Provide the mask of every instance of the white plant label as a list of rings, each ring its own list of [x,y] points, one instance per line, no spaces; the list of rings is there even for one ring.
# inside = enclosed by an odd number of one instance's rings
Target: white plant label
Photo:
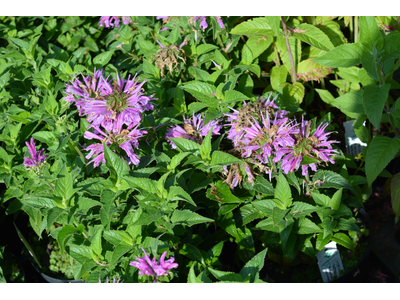
[[[345,138],[347,154],[349,155],[356,156],[363,151],[363,150],[367,145],[368,144],[364,143],[358,138],[353,129],[353,124],[356,120],[352,120],[343,123],[345,130]],[[363,125],[364,126],[365,122]]]
[[[337,248],[336,243],[332,241],[326,245],[321,251],[316,254],[318,260],[318,264],[319,268],[322,278],[325,283],[330,282],[336,277],[340,277],[340,271],[344,269],[341,259],[340,254]]]

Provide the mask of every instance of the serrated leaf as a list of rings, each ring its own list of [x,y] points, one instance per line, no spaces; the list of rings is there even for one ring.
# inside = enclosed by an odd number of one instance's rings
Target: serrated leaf
[[[306,43],[315,47],[323,50],[328,51],[332,50],[334,47],[329,38],[325,33],[316,27],[310,24],[305,23],[301,23],[300,26],[293,31],[293,36]]]
[[[171,217],[171,221],[172,223],[176,223],[186,225],[190,227],[196,224],[199,224],[208,222],[212,222],[215,220],[208,218],[204,217],[192,211],[188,210],[175,210]]]
[[[247,262],[240,272],[240,276],[241,275],[243,279],[246,279],[249,275],[250,277],[250,282],[254,282],[258,280],[260,270],[263,268],[266,254],[268,250],[267,248],[266,248],[253,257],[250,261]]]
[[[382,48],[383,44],[383,38],[381,33],[378,27],[376,20],[374,16],[360,16],[358,22],[360,31],[359,32],[359,38],[358,42],[359,42],[369,46],[367,47],[372,51],[375,47],[379,52]]]
[[[384,84],[380,86],[376,85],[370,85],[366,86],[363,95],[363,104],[365,112],[367,116],[371,122],[376,128],[380,128],[380,124],[382,116],[384,106],[389,94],[389,92],[391,85],[389,84]]]
[[[340,205],[342,196],[343,188],[341,188],[337,191],[336,191],[332,197],[331,202],[331,208],[335,210],[339,210],[338,209]]]
[[[390,59],[391,58],[399,58],[400,56],[400,50],[399,46],[400,42],[400,32],[396,31],[391,31],[384,39],[384,47],[385,55],[382,60],[385,61]]]
[[[334,188],[338,189],[343,188],[347,188],[353,191],[355,191],[354,189],[350,184],[344,177],[339,174],[332,171],[320,170],[314,176],[314,182],[317,182],[317,180],[320,180],[321,185],[318,187],[323,188]]]
[[[181,151],[185,152],[189,152],[196,155],[196,153],[198,153],[200,149],[200,145],[197,143],[193,141],[182,138],[170,138],[170,139]]]
[[[271,71],[270,80],[271,85],[274,90],[277,90],[281,84],[286,82],[286,77],[287,79],[288,72],[285,66],[283,65],[279,66],[276,66],[272,67]]]
[[[284,208],[285,208],[289,207],[292,203],[292,196],[290,187],[284,175],[283,175],[281,171],[278,178],[277,179],[277,185],[276,185],[274,197],[280,201],[282,202]]]
[[[277,36],[279,35],[281,19],[279,16],[266,16],[267,23],[268,23],[270,27],[273,31],[276,37]]]
[[[70,237],[71,239],[72,235],[83,232],[84,228],[85,227],[81,224],[77,227],[76,227],[72,225],[67,225],[63,226],[61,230],[58,232],[57,236],[57,240],[60,246],[61,253],[64,253],[65,249],[65,247]]]
[[[343,233],[335,233],[337,234],[333,235],[331,239],[335,242],[353,251],[355,251],[355,248],[353,243],[350,238],[350,237]]]
[[[268,49],[268,48],[271,44],[273,40],[273,37],[267,36],[252,36],[247,40],[245,45],[247,46],[251,53],[251,60],[254,60],[266,50]]]
[[[99,226],[95,229],[96,231],[90,245],[92,251],[96,253],[97,255],[101,255],[102,249],[101,239],[103,230],[105,228],[101,225],[97,225]]]
[[[241,23],[233,28],[230,33],[233,34],[244,35],[248,36],[255,35],[273,35],[274,33],[267,21],[268,20],[264,17],[260,17],[258,18],[254,18],[250,20]]]
[[[184,255],[198,262],[203,265],[205,265],[204,259],[200,251],[196,247],[191,244],[184,244],[182,248],[179,252],[179,253]]]
[[[245,202],[233,195],[228,185],[223,181],[219,180],[215,185],[214,187],[208,189],[207,192],[207,197],[212,200],[217,201],[221,203],[238,203]]]
[[[275,192],[275,190],[271,182],[260,176],[256,176],[256,179],[255,179],[253,188],[257,191],[267,196],[274,196]]]
[[[194,206],[198,206],[196,204],[191,197],[182,187],[178,186],[171,186],[168,192],[167,200],[169,201],[180,200],[185,201],[189,203]]]
[[[106,65],[110,60],[114,52],[114,50],[110,50],[112,51],[107,51],[103,53],[99,54],[93,58],[93,63],[97,66],[95,67],[99,68]]]
[[[202,44],[196,47],[196,53],[199,57],[202,54],[209,52],[218,48],[216,45],[210,44]]]
[[[237,163],[243,163],[241,160],[227,153],[220,151],[214,151],[212,154],[210,165],[214,166],[217,165],[223,166],[232,164]]]
[[[104,153],[104,157],[106,161],[106,165],[109,169],[112,180],[116,181],[119,178],[127,174],[128,174],[128,166],[126,162],[115,153],[104,143],[103,145]]]
[[[261,215],[258,209],[256,209],[252,204],[248,204],[241,207],[240,206],[239,213],[240,217],[242,221],[242,224],[245,225],[251,222],[256,219],[260,218],[261,216]]]
[[[325,217],[322,222],[323,230],[323,239],[324,239],[329,235],[331,234],[334,229],[335,229],[337,224],[337,220],[333,219],[329,217]]]
[[[357,119],[359,118],[365,113],[364,108],[363,102],[364,90],[360,90],[356,91],[352,91],[341,96],[337,98],[330,102],[330,104],[340,109],[343,113],[352,118],[356,118]]]
[[[230,272],[221,271],[212,269],[212,268],[209,267],[207,268],[216,279],[221,281],[232,282],[243,282],[243,279],[241,275],[236,273]]]
[[[299,221],[299,226],[300,226],[297,233],[300,234],[311,234],[321,232],[321,228],[320,228],[313,222],[307,218],[304,218]]]
[[[311,213],[317,211],[317,208],[314,206],[310,204],[304,202],[296,201],[291,208],[290,213],[294,218],[299,218],[307,215],[311,215]]]
[[[377,177],[393,158],[394,158],[400,147],[400,139],[398,138],[392,139],[388,137],[378,135],[373,138],[369,146],[367,151],[365,160],[366,160],[365,170],[368,183],[369,187],[374,182]]]
[[[338,46],[320,57],[314,59],[312,60],[324,66],[333,67],[350,67],[355,65],[361,63],[361,59],[365,51],[364,45],[357,43],[352,43],[350,44],[345,44]]]

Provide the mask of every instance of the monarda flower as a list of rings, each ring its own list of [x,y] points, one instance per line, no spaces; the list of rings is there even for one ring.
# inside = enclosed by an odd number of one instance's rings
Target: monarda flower
[[[130,80],[130,76],[125,80],[117,74],[117,80],[112,83],[106,80],[102,79],[102,92],[93,99],[86,101],[84,108],[84,114],[88,116],[87,120],[94,126],[102,125],[106,127],[107,123],[119,121],[128,126],[140,124],[141,119],[141,112],[151,110],[155,107],[149,101],[157,99],[150,96],[144,96],[142,87],[146,80],[139,83],[139,78],[135,81],[137,74]]]
[[[166,135],[167,140],[171,143],[173,150],[177,147],[169,138],[183,138],[198,142],[200,144],[202,143],[203,137],[205,137],[212,128],[212,135],[220,135],[220,130],[222,129],[222,125],[218,125],[219,120],[213,120],[209,121],[205,126],[204,124],[204,120],[199,113],[196,117],[193,111],[193,117],[188,120],[184,118],[183,125],[183,129],[181,126],[177,125],[167,130]]]
[[[239,140],[241,140],[245,132],[243,128],[246,127],[251,127],[253,120],[259,122],[263,121],[261,116],[266,114],[267,112],[271,115],[275,116],[278,118],[282,118],[286,116],[288,112],[284,110],[279,110],[278,106],[274,102],[277,97],[276,95],[273,99],[270,99],[272,94],[271,93],[267,99],[263,98],[259,99],[256,100],[258,101],[246,103],[244,100],[242,108],[238,109],[229,108],[234,112],[230,113],[226,113],[225,116],[227,116],[230,123],[224,126],[230,126],[228,133],[227,138],[233,142],[234,147],[239,147]],[[242,143],[240,146],[244,145]]]
[[[159,261],[156,261],[155,256],[152,261],[142,246],[141,248],[145,255],[144,257],[136,257],[136,261],[132,261],[128,264],[139,269],[139,275],[143,276],[146,275],[154,276],[155,278],[154,282],[156,282],[158,277],[161,276],[168,275],[171,269],[178,267],[178,263],[174,263],[174,257],[172,257],[167,260],[164,260],[167,254],[167,250],[162,254]]]
[[[91,126],[95,129],[94,133],[90,131],[86,131],[84,135],[85,139],[96,139],[102,142],[100,143],[92,144],[85,148],[86,151],[90,151],[86,158],[87,159],[93,158],[89,163],[93,162],[95,167],[99,166],[101,163],[105,163],[103,143],[125,158],[128,164],[132,164],[136,165],[140,162],[139,157],[134,151],[134,149],[138,149],[139,142],[138,141],[140,137],[147,133],[147,131],[139,130],[132,124],[125,129],[123,129],[122,122],[115,122],[103,130],[101,130],[100,126]]]
[[[123,17],[117,16],[102,16],[99,21],[99,26],[101,27],[105,26],[107,28],[111,27],[112,29],[114,26],[119,28],[120,20],[119,18],[123,18],[122,19],[123,24],[127,25],[132,22],[131,18],[128,16],[121,16]]]
[[[71,84],[66,84],[66,92],[64,92],[67,96],[63,98],[70,103],[75,103],[78,109],[80,117],[84,112],[85,106],[88,101],[95,99],[100,96],[103,91],[103,81],[102,74],[101,70],[96,70],[95,68],[93,79],[91,76],[83,77],[83,83],[75,77],[75,81],[71,81],[70,80]]]
[[[28,148],[31,158],[27,157],[24,158],[24,166],[28,169],[38,170],[40,167],[45,161],[48,156],[49,155],[43,155],[44,149],[44,148],[40,151],[36,151],[33,136],[30,141],[30,143],[26,142],[25,142]]]
[[[293,147],[282,148],[275,153],[276,157],[272,160],[276,163],[281,161],[281,168],[284,174],[286,174],[295,170],[299,169],[304,157],[307,156],[315,160],[334,163],[333,157],[337,155],[338,151],[332,148],[332,144],[339,142],[332,140],[328,142],[328,138],[331,132],[325,134],[325,130],[329,123],[322,124],[321,123],[311,135],[311,122],[306,121],[303,117],[301,124],[299,133],[293,135],[295,142]],[[317,171],[317,166],[321,163],[318,162],[302,165],[302,176],[308,176],[308,168],[310,167],[312,171]]]

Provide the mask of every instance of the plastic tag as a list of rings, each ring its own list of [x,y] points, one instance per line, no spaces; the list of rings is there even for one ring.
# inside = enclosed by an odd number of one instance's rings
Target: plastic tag
[[[336,243],[332,241],[326,245],[321,251],[316,254],[318,260],[318,264],[322,278],[325,283],[330,282],[336,277],[340,277],[340,271],[344,269],[341,259],[340,254],[337,248]]]
[[[347,154],[352,156],[356,156],[363,151],[363,150],[367,145],[368,144],[364,143],[358,138],[353,129],[353,124],[356,120],[352,120],[350,121],[344,122],[343,124],[345,128],[345,138]]]

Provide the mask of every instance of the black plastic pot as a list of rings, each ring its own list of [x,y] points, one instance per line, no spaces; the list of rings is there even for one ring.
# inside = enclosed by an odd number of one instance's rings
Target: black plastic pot
[[[26,249],[29,253],[30,254],[29,261],[30,268],[32,268],[43,278],[45,282],[50,283],[83,283],[83,281],[81,280],[65,279],[60,279],[45,273],[44,272],[42,268],[38,258],[23,235],[22,233],[14,223],[15,230],[20,240],[25,247]]]

